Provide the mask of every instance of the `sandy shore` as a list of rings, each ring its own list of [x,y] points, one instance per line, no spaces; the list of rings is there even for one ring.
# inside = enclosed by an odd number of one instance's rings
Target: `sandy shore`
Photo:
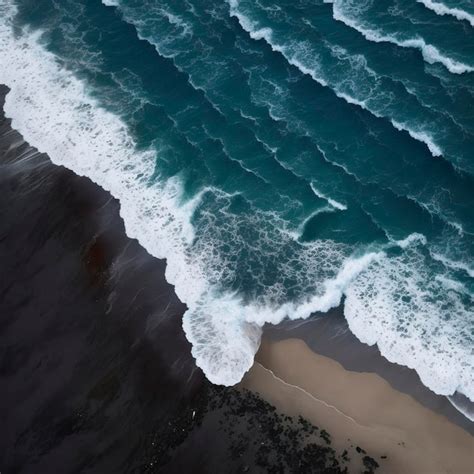
[[[453,406],[446,396],[438,395],[427,388],[421,381],[416,371],[405,366],[390,362],[382,356],[377,346],[369,346],[360,342],[355,335],[351,333],[344,315],[342,306],[331,310],[326,314],[316,314],[307,320],[293,321],[286,320],[276,326],[266,325],[264,329],[264,335],[270,340],[275,341],[294,338],[303,340],[313,352],[330,358],[338,362],[347,370],[354,372],[375,373],[388,382],[394,389],[407,394],[429,409],[444,416],[467,431],[474,436],[474,424],[465,416]],[[466,411],[473,413],[474,403],[467,403]]]
[[[282,411],[294,415],[300,414],[316,425],[323,426],[331,433],[334,447],[342,451],[348,444],[348,438],[354,452],[357,446],[368,451],[379,462],[382,472],[411,473],[474,473],[474,437],[444,416],[425,407],[412,397],[393,388],[386,380],[374,373],[363,373],[346,370],[341,364],[332,359],[315,353],[300,339],[290,339],[275,341],[264,339],[255,364],[242,383],[244,387],[257,392]],[[356,472],[360,466],[353,463],[352,466]]]

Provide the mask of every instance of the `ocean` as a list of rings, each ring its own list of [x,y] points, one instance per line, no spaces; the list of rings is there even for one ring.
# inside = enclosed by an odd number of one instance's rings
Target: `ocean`
[[[153,256],[167,259],[166,278],[187,308],[182,324],[197,364],[212,383],[235,385],[252,365],[264,324],[304,318],[342,305],[351,332],[363,343],[376,346],[387,360],[415,369],[424,385],[439,395],[461,394],[474,402],[474,6],[471,0],[344,0],[324,1],[306,0],[234,0],[214,2],[201,0],[0,0],[0,82],[11,88],[5,103],[6,116],[31,145],[48,154],[52,161],[96,182],[118,199],[128,237],[135,238]]]

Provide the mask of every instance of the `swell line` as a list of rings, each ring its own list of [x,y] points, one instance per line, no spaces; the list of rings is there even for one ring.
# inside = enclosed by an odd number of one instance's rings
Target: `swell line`
[[[384,34],[376,30],[364,27],[342,13],[337,1],[333,2],[324,2],[333,4],[333,18],[338,21],[355,30],[362,34],[366,40],[378,43],[391,43],[403,48],[411,48],[418,49],[421,53],[424,60],[429,64],[440,63],[453,74],[461,74],[470,72],[474,72],[474,67],[455,60],[442,54],[435,46],[427,43],[420,37],[411,38],[402,40],[392,36]]]
[[[344,100],[351,105],[356,105],[370,113],[377,118],[386,118],[373,110],[367,107],[366,103],[336,89],[331,88],[326,80],[318,76],[314,70],[307,67],[297,59],[288,55],[284,46],[272,42],[272,29],[268,27],[257,28],[253,21],[238,11],[239,0],[229,0],[230,7],[230,15],[236,18],[243,29],[249,34],[251,38],[257,41],[263,39],[270,47],[273,51],[281,54],[289,64],[295,67],[304,74],[309,76],[316,82],[322,86],[330,88],[336,96]],[[443,156],[443,151],[438,144],[435,143],[433,138],[426,132],[413,130],[404,123],[399,122],[389,118],[390,122],[395,129],[399,131],[404,131],[408,133],[410,137],[426,145],[431,154],[435,157]]]
[[[452,16],[459,20],[469,22],[474,28],[474,15],[470,14],[462,9],[456,8],[451,8],[447,6],[442,3],[431,0],[417,0],[417,2],[422,4],[428,9],[435,12],[438,15],[442,16],[447,15]]]

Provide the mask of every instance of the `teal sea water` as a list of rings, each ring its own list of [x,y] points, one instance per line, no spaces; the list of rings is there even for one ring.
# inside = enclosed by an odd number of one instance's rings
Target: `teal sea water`
[[[351,330],[362,342],[377,346],[387,359],[416,369],[424,384],[439,394],[463,393],[474,402],[474,7],[472,0],[333,0],[221,0],[0,0],[0,81],[11,88],[5,112],[29,142],[48,154],[52,160],[96,181],[119,199],[128,235],[137,238],[151,254],[168,260],[167,277],[188,307],[183,325],[199,366],[213,383],[237,383],[252,363],[264,322],[276,323],[285,318],[303,318],[342,304]]]

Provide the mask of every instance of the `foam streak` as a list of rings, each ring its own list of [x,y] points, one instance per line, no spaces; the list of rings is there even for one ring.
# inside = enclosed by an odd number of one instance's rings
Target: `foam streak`
[[[442,3],[431,0],[416,0],[427,8],[435,12],[436,14],[441,16],[448,15],[452,16],[459,20],[469,22],[474,28],[474,15],[470,14],[462,9],[456,8],[451,8],[447,6]]]

